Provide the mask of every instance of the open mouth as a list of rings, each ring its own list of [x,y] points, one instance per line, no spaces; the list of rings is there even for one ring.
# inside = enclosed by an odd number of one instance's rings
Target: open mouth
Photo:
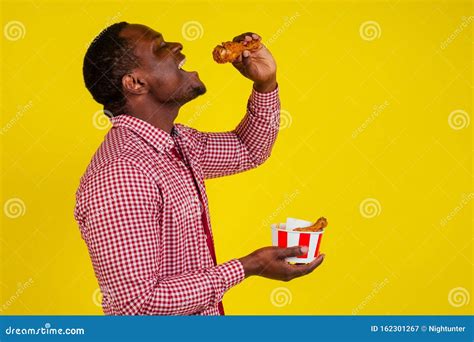
[[[186,58],[185,57],[179,62],[178,67],[179,70],[183,70],[184,71],[182,68],[186,62]]]
[[[195,71],[187,71],[183,69],[183,67],[186,62],[186,57],[182,57],[184,58],[178,63],[177,68],[180,71],[184,73],[185,73],[195,76],[193,77],[198,77],[198,73]]]

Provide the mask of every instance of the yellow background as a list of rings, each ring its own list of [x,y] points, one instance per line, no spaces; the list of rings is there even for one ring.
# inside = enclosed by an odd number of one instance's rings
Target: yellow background
[[[283,221],[289,216],[313,220],[324,214],[331,222],[322,242],[322,250],[327,256],[323,265],[311,275],[286,283],[253,277],[227,292],[224,302],[229,314],[472,314],[472,182],[472,126],[467,122],[472,116],[472,2],[450,1],[305,2],[143,1],[2,1],[1,194],[1,265],[0,308],[2,314],[99,314],[97,284],[87,252],[73,217],[74,195],[80,177],[107,130],[100,129],[105,122],[93,115],[102,108],[93,101],[83,84],[81,69],[86,46],[104,28],[117,20],[145,24],[164,34],[166,40],[182,42],[188,61],[186,70],[198,70],[209,92],[183,107],[177,121],[203,130],[216,131],[233,129],[243,116],[251,84],[229,65],[216,65],[210,55],[213,46],[242,32],[253,31],[262,35],[278,64],[278,79],[281,90],[283,125],[271,158],[257,170],[207,182],[212,220],[219,262],[242,256],[270,243],[269,223]],[[12,21],[19,21],[25,26],[18,39],[4,29]],[[359,206],[368,198],[379,201],[374,217]],[[181,29],[190,20],[201,24],[196,36]],[[360,28],[369,20],[378,23],[375,37]],[[7,206],[14,198],[20,199],[20,214]],[[456,122],[447,120],[451,112],[463,110]]]

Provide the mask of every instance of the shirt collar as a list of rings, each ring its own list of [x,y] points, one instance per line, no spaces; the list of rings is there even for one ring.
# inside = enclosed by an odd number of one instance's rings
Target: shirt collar
[[[135,117],[125,114],[120,115],[110,119],[112,123],[113,127],[124,127],[134,132],[150,144],[159,151],[167,150],[167,151],[174,147],[175,143],[173,137],[179,134],[179,130],[175,125],[173,128],[171,134],[168,133],[163,130],[156,127],[147,122]]]

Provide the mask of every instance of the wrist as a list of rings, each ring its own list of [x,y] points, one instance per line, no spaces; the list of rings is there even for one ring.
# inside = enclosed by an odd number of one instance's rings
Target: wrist
[[[258,92],[263,93],[267,93],[272,91],[276,89],[277,86],[276,77],[272,77],[270,80],[262,82],[254,82],[253,88]]]
[[[254,255],[250,254],[250,255],[238,259],[241,263],[243,267],[245,275],[245,278],[255,275],[259,274],[259,264]]]

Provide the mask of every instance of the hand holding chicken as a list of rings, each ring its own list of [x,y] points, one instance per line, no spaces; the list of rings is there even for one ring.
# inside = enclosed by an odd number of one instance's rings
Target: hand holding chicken
[[[276,78],[276,64],[271,53],[261,42],[261,37],[254,33],[248,32],[235,37],[232,42],[225,42],[220,45],[216,46],[213,52],[213,59],[220,64],[229,62],[245,77],[253,81],[255,90],[263,93],[272,91],[277,87]]]

